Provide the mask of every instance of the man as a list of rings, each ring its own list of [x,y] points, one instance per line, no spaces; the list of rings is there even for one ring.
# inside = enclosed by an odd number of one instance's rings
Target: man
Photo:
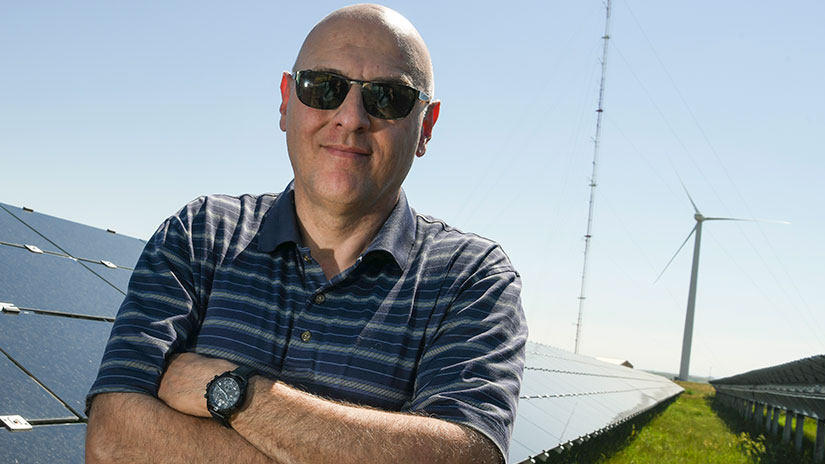
[[[89,394],[87,462],[472,462],[504,462],[522,375],[526,327],[519,299],[520,279],[496,243],[455,230],[434,219],[414,213],[400,188],[415,156],[424,156],[441,104],[433,99],[433,79],[429,53],[415,28],[398,13],[377,5],[356,5],[333,12],[309,32],[291,73],[283,75],[280,128],[284,131],[295,178],[286,191],[276,196],[211,196],[195,200],[165,222],[146,246],[114,325],[98,377]]]

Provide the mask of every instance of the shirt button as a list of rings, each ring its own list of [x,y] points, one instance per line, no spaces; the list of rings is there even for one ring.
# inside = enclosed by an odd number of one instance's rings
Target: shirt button
[[[301,339],[303,342],[307,342],[311,340],[312,335],[310,331],[304,331],[301,335]]]
[[[325,294],[321,293],[320,293],[316,295],[313,300],[316,304],[322,304],[325,300],[326,299]]]
[[[303,255],[303,260],[308,263],[312,261],[312,259],[310,255]]]

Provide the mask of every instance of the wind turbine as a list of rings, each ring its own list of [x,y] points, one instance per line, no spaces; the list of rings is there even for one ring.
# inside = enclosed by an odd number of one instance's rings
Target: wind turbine
[[[764,222],[790,224],[785,221],[714,217],[705,217],[701,213],[683,183],[682,185],[695,211],[694,218],[697,223],[657,278],[657,282],[691,237],[695,233],[693,257],[685,323],[679,375],[679,379],[684,381],[688,380],[689,366],[692,342],[698,274],[702,225],[706,221],[731,221]]]

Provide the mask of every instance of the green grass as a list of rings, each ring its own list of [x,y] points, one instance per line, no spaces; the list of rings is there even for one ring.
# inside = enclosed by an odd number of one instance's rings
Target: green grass
[[[628,446],[601,462],[614,464],[654,462],[695,463],[751,463],[750,456],[762,450],[761,442],[753,440],[746,435],[739,435],[732,432],[721,418],[714,414],[705,398],[714,390],[708,385],[684,383],[685,391],[681,397],[630,439]]]
[[[779,438],[767,438],[763,427],[747,421],[738,413],[716,401],[712,385],[680,382],[685,391],[677,400],[640,420],[621,427],[580,447],[560,455],[559,462],[572,463],[624,464],[641,463],[732,463],[788,464],[812,462],[812,445],[816,425],[814,421],[806,421],[805,428],[806,442],[803,455],[793,452],[792,444],[782,445]]]

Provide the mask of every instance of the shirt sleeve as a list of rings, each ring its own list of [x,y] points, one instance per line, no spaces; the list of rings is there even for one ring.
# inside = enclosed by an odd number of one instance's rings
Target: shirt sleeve
[[[503,271],[499,265],[486,272],[476,272],[462,286],[421,359],[419,364],[415,390],[410,410],[468,426],[482,433],[493,441],[506,461],[519,395],[524,364],[527,327],[520,299],[521,282],[518,274],[507,264]]]
[[[199,323],[199,300],[196,285],[197,272],[193,272],[193,249],[191,237],[191,204],[177,215],[169,218],[161,225],[145,247],[130,280],[127,294],[118,311],[102,360],[97,377],[88,394],[86,403],[87,413],[93,396],[107,392],[134,392],[156,396],[168,353],[182,350],[189,335],[197,330]]]

